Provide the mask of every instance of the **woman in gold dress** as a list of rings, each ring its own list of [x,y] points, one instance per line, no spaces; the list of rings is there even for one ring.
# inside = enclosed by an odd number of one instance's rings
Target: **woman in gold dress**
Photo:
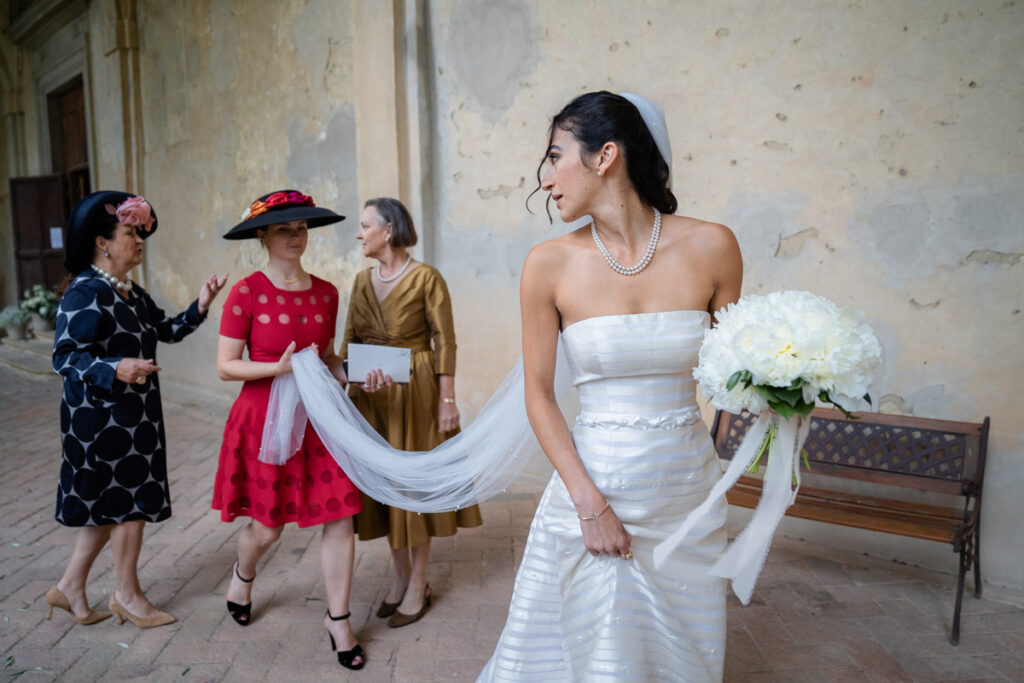
[[[340,356],[347,357],[350,342],[411,348],[411,372],[409,384],[395,384],[370,394],[353,385],[350,390],[352,399],[364,417],[394,448],[416,451],[432,449],[459,431],[459,413],[456,406],[454,380],[456,347],[451,304],[446,282],[435,268],[414,260],[406,249],[416,244],[417,238],[412,219],[404,204],[389,197],[366,201],[356,238],[361,242],[364,256],[378,260],[380,265],[360,272],[354,280]],[[377,613],[394,628],[418,621],[430,606],[430,591],[425,574],[432,536],[453,536],[459,527],[471,527],[483,524],[477,505],[454,512],[421,514],[383,505],[363,495],[363,508],[356,520],[357,533],[362,541],[388,535],[395,568],[395,578]]]

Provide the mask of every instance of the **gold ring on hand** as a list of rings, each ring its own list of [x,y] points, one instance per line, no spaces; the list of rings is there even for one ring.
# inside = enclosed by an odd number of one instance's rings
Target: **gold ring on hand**
[[[632,560],[633,558],[633,554],[631,550],[632,549],[628,550],[626,554],[622,555],[622,559],[628,560]]]
[[[144,384],[145,380],[146,379],[142,376],[138,376],[135,381],[138,385]]]

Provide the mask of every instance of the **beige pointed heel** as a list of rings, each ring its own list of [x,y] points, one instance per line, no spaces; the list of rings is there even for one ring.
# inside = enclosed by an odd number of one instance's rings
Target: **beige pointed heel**
[[[139,617],[133,614],[124,607],[118,603],[114,595],[111,595],[109,602],[109,607],[112,613],[117,616],[119,624],[123,624],[126,619],[130,621],[136,626],[143,629],[157,627],[176,622],[176,618],[172,615],[166,612],[159,610],[154,614],[148,617]]]
[[[89,625],[97,623],[110,617],[111,613],[92,610],[84,617],[78,617],[73,611],[67,598],[55,584],[47,592],[45,596],[45,600],[49,608],[46,619],[51,621],[54,607],[67,611],[77,623],[84,625]]]

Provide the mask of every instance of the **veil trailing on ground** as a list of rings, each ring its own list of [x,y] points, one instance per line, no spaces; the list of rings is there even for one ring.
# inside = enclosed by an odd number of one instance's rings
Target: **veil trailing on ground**
[[[332,456],[356,486],[373,499],[388,505],[420,513],[451,511],[476,504],[506,489],[539,448],[526,414],[522,359],[518,361],[469,426],[431,451],[404,451],[393,448],[368,424],[325,365],[311,348],[292,356],[292,374],[278,376],[273,382],[259,459],[270,464],[283,464],[300,447],[307,418]],[[560,341],[555,378],[556,396],[562,396],[571,383]]]

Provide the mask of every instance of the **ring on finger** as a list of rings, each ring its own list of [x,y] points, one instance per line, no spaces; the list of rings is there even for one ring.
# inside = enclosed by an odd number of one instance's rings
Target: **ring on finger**
[[[620,557],[625,560],[632,560],[633,558],[633,554],[630,548],[625,554]]]
[[[144,383],[146,379],[142,376],[138,376],[135,381],[136,383],[140,385]]]

